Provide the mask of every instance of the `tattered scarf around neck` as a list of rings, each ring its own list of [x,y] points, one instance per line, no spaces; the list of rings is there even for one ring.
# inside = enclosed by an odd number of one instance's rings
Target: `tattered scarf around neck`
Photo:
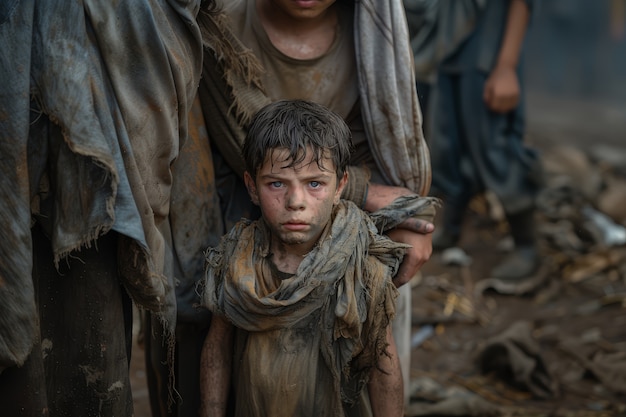
[[[217,248],[210,248],[206,253],[206,273],[202,296],[203,304],[211,310],[226,317],[234,326],[250,332],[268,331],[286,328],[309,317],[322,317],[318,327],[321,333],[321,352],[334,378],[336,392],[342,392],[343,401],[350,403],[355,400],[367,380],[370,370],[386,350],[386,329],[395,314],[395,302],[397,291],[391,279],[396,273],[408,245],[394,242],[380,234],[377,227],[382,230],[414,215],[436,203],[436,199],[414,196],[399,198],[390,206],[369,216],[350,201],[341,201],[334,210],[332,222],[328,225],[314,249],[306,255],[293,277],[280,281],[274,278],[270,264],[269,231],[262,219],[256,222],[242,221],[225,236]],[[349,393],[342,390],[344,378],[349,378],[358,387]],[[365,332],[364,323],[369,327]]]
[[[252,222],[242,221],[223,239],[220,246],[207,251],[206,285],[203,298],[207,307],[224,315],[236,326],[249,331],[266,331],[284,327],[309,315],[312,310],[320,307],[320,303],[327,295],[327,288],[332,287],[337,294],[337,304],[335,310],[338,327],[337,334],[347,337],[355,336],[353,329],[359,326],[365,312],[359,309],[354,294],[363,288],[362,269],[368,256],[373,256],[387,268],[380,270],[391,278],[395,273],[407,247],[378,235],[374,225],[365,214],[352,203],[343,201],[336,207],[332,224],[327,227],[314,249],[305,256],[294,276],[274,284],[267,258],[269,254],[269,231],[263,221]]]
[[[373,223],[354,203],[343,201],[335,207],[332,223],[327,226],[314,249],[305,256],[294,277],[276,282],[269,264],[269,230],[262,220],[252,223],[243,220],[224,237],[219,247],[207,251],[207,266],[203,302],[211,310],[225,316],[235,327],[251,332],[259,332],[290,328],[303,320],[319,317],[320,351],[333,377],[334,390],[338,401],[354,402],[368,378],[369,372],[386,349],[386,329],[394,315],[397,292],[391,280],[397,269],[407,246],[392,241],[378,234]],[[343,390],[345,377],[351,380],[357,388],[347,393]],[[366,321],[368,329],[364,331]]]

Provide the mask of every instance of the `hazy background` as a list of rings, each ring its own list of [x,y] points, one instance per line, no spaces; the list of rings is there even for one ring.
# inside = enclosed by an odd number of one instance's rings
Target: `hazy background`
[[[537,141],[569,141],[584,148],[600,142],[615,145],[625,146],[626,126],[626,0],[538,0],[526,41],[525,72],[525,86],[527,94],[528,134]]]

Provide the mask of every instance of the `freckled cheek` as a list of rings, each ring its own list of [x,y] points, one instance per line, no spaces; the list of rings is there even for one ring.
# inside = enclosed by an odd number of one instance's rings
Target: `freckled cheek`
[[[266,218],[274,218],[276,215],[284,210],[284,201],[280,197],[274,196],[265,196],[260,199],[260,207],[263,213]]]

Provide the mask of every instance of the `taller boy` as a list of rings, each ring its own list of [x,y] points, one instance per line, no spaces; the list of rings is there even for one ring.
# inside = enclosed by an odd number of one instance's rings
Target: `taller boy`
[[[244,164],[241,155],[241,147],[252,116],[264,105],[280,99],[305,99],[322,104],[347,119],[355,146],[348,168],[350,180],[341,196],[369,211],[374,211],[389,204],[400,195],[427,194],[430,186],[430,160],[421,129],[421,115],[417,98],[405,15],[401,0],[329,0],[307,1],[265,0],[230,0],[221,2],[224,14],[216,18],[201,11],[198,21],[203,31],[205,48],[203,77],[200,84],[199,97],[206,122],[198,130],[206,129],[211,144],[209,160],[215,166],[195,169],[205,155],[194,150],[208,148],[201,136],[191,138],[179,159],[173,192],[177,206],[171,209],[179,222],[171,226],[178,257],[176,264],[182,266],[177,288],[179,318],[177,325],[178,348],[188,346],[194,351],[202,335],[196,328],[207,326],[202,318],[182,313],[193,310],[195,300],[194,284],[200,278],[202,264],[201,249],[211,246],[240,218],[250,216],[251,204],[243,183]],[[411,244],[394,281],[399,288],[394,334],[407,379],[410,354],[410,286],[404,285],[430,256],[433,210],[429,216],[411,219],[388,232],[391,240]],[[198,361],[191,361],[190,365],[177,364],[177,382],[194,381]],[[193,404],[192,395],[177,385],[184,404]],[[157,367],[164,359],[148,354]],[[176,360],[192,357],[187,353]],[[166,393],[152,398],[167,398]]]

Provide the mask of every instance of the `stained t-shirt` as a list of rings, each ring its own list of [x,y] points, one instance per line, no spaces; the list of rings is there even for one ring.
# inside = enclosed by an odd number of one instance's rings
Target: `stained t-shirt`
[[[371,154],[363,126],[360,105],[354,42],[353,11],[346,5],[338,4],[339,24],[335,40],[325,54],[312,59],[295,59],[284,54],[273,45],[264,29],[257,13],[254,1],[234,0],[224,3],[225,10],[232,22],[231,30],[242,43],[252,50],[263,66],[262,82],[266,93],[273,101],[283,99],[305,99],[324,105],[344,118],[350,127],[353,137],[354,151],[352,157],[351,165],[365,164],[371,169],[375,169],[375,163]]]

